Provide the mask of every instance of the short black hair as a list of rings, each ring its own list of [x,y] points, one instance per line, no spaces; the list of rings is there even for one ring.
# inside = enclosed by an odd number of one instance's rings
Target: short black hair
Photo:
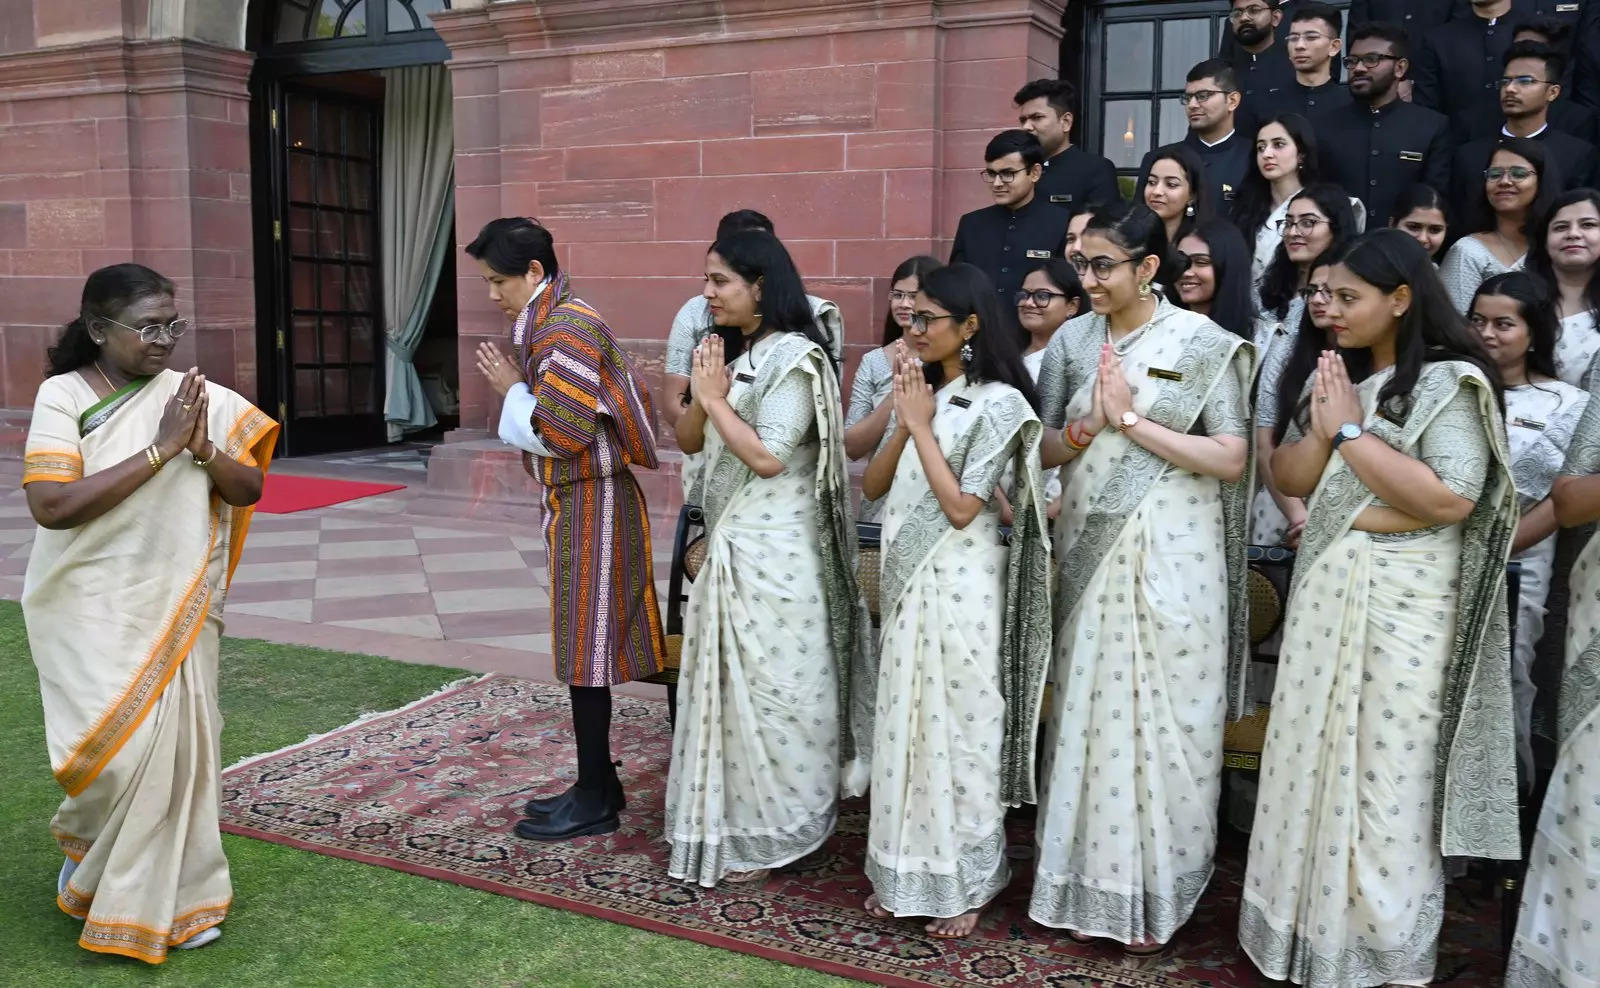
[[[1224,93],[1239,92],[1239,86],[1237,74],[1231,65],[1218,57],[1202,61],[1190,69],[1186,77],[1186,82],[1197,82],[1207,79],[1212,79]]]
[[[1298,8],[1291,17],[1291,24],[1314,20],[1322,20],[1332,28],[1332,33],[1336,37],[1342,33],[1344,20],[1342,11],[1338,8],[1326,3],[1311,1]]]
[[[1016,92],[1012,101],[1019,106],[1036,99],[1044,98],[1058,114],[1075,113],[1077,108],[1078,94],[1076,88],[1070,81],[1062,79],[1040,79],[1029,82]]]
[[[535,220],[524,217],[510,217],[491,220],[465,249],[469,257],[484,261],[493,270],[505,276],[526,276],[531,261],[538,261],[548,278],[559,274],[559,265],[555,254],[553,237],[550,232]]]
[[[1043,147],[1035,135],[1027,131],[1019,129],[1009,129],[1001,132],[988,142],[984,154],[984,162],[991,162],[1015,153],[1020,155],[1027,169],[1042,164],[1045,159]]]
[[[1571,50],[1572,31],[1569,25],[1553,18],[1545,17],[1534,17],[1520,21],[1513,30],[1513,39],[1517,34],[1528,32],[1536,34],[1546,39],[1546,43],[1566,54]]]
[[[1380,40],[1390,44],[1392,54],[1398,59],[1409,59],[1409,45],[1405,29],[1399,25],[1391,22],[1376,21],[1365,23],[1351,32],[1348,41],[1348,45],[1351,51],[1358,42],[1366,40]]]
[[[738,209],[724,215],[718,223],[716,239],[720,240],[740,231],[751,230],[760,230],[776,236],[774,223],[764,214],[752,209]]]
[[[1512,61],[1520,59],[1538,60],[1544,64],[1548,82],[1560,84],[1567,69],[1567,60],[1565,54],[1551,45],[1530,41],[1514,42],[1507,50],[1503,60],[1503,66],[1508,67]]]

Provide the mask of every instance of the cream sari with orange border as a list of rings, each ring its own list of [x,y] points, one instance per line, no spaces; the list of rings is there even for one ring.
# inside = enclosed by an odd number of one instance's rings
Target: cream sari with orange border
[[[67,795],[50,824],[57,843],[78,866],[56,900],[63,911],[86,922],[79,942],[85,949],[160,963],[169,949],[224,920],[233,894],[218,825],[221,719],[217,705],[217,665],[223,603],[254,510],[224,505],[204,471],[183,454],[105,515],[74,529],[38,531],[27,569],[22,604],[33,658],[38,669],[52,772]],[[76,372],[46,379],[39,390],[27,442],[23,483],[69,483],[110,467],[147,448],[183,375],[169,370],[100,399]],[[279,426],[233,391],[209,383],[209,431],[220,452],[266,469]]]

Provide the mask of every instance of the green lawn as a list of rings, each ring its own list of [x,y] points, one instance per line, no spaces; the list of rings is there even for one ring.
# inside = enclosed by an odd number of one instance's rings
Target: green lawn
[[[142,984],[290,988],[301,986],[577,986],[848,985],[848,981],[458,886],[225,834],[236,902],[218,943],[192,952],[175,951],[161,967],[92,954],[76,946],[78,925],[54,905],[54,881],[62,859],[46,827],[61,796],[48,768],[38,691],[19,606],[0,601],[0,764],[5,765],[0,820],[0,927],[3,982],[26,987]],[[461,676],[452,670],[252,641],[227,640],[223,647],[221,695],[226,724],[223,739],[224,764],[341,726],[364,712],[399,707]]]

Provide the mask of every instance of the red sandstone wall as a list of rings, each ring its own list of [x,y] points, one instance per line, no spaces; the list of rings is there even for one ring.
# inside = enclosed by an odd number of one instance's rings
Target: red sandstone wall
[[[1053,73],[1062,7],[1058,0],[882,0],[829,4],[743,0],[665,5],[550,0],[441,15],[435,22],[453,51],[459,241],[466,244],[488,218],[510,214],[534,215],[551,228],[578,287],[656,374],[669,321],[685,298],[699,290],[704,252],[722,213],[747,206],[771,215],[813,293],[832,298],[843,308],[853,360],[876,341],[885,310],[886,278],[901,259],[918,252],[945,252],[960,213],[988,202],[978,178],[982,145],[995,131],[1014,123],[1011,95],[1026,79]],[[503,335],[503,319],[487,302],[475,269],[464,264],[459,288],[462,361],[480,339]],[[462,375],[463,427],[484,428],[493,408],[474,375]]]

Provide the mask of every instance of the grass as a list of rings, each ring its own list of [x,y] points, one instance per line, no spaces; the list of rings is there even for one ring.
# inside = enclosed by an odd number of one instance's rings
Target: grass
[[[160,967],[90,953],[76,946],[78,925],[54,906],[54,881],[62,859],[46,826],[61,796],[48,767],[37,682],[18,605],[0,601],[0,762],[6,766],[0,819],[0,925],[3,983],[33,988],[156,984],[237,988],[480,986],[838,986],[853,982],[442,882],[225,834],[235,890],[235,905],[219,942],[195,952],[176,952]],[[232,639],[224,641],[221,663],[224,764],[341,726],[367,711],[397,708],[461,676],[457,670],[397,663],[378,658]]]

